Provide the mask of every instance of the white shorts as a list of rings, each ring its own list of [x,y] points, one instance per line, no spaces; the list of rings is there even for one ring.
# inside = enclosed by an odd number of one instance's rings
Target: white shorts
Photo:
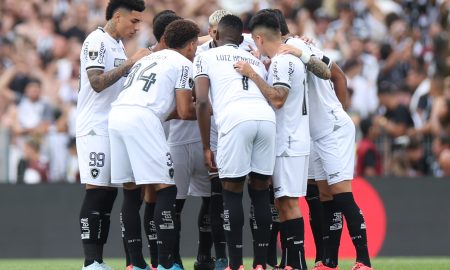
[[[275,198],[286,197],[290,197],[294,198],[306,196],[307,188],[307,176],[308,170],[309,156],[305,156],[283,157],[276,157],[275,164],[275,168],[273,174],[272,180]]]
[[[314,166],[314,160],[318,158],[317,154],[314,148],[314,144],[313,141],[311,141],[310,146],[309,164],[308,167],[308,179],[315,179]]]
[[[166,139],[163,127],[160,120],[149,110],[145,108],[129,106],[121,106],[119,107],[113,107],[109,115],[109,131],[111,147],[111,177],[113,183],[122,183],[133,182],[138,185],[147,184],[175,184],[173,179],[174,173],[173,164]]]
[[[174,171],[175,169],[174,178],[177,189],[177,199],[186,199],[188,195],[202,197],[210,197],[211,193],[211,184],[209,179],[208,170],[204,163],[203,148],[201,142],[192,143],[181,145],[171,146],[170,151],[172,156]]]
[[[314,150],[317,156],[312,158],[314,173],[314,178],[316,181],[327,180],[329,185],[332,185],[347,180],[352,180],[354,175],[355,157],[355,128],[354,123],[350,122],[340,127],[337,127],[332,133],[314,141]]]
[[[76,144],[79,167],[81,183],[99,186],[118,186],[111,184],[111,165],[110,144],[110,140],[108,136],[88,135],[84,136],[76,137]]]
[[[219,178],[235,178],[244,176],[251,172],[267,175],[272,175],[275,161],[275,140],[276,128],[275,123],[268,121],[246,121],[240,123],[234,127],[226,134],[219,134],[217,156],[216,162],[219,169]]]

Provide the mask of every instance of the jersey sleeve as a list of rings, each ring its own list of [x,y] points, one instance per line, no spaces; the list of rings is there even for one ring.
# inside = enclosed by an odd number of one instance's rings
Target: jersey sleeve
[[[195,78],[199,77],[204,76],[208,77],[208,67],[205,55],[202,53],[198,55],[197,55],[194,60],[194,64],[195,68],[194,67],[193,77]]]
[[[286,88],[291,89],[292,79],[292,78],[294,71],[294,62],[290,61],[288,57],[278,57],[275,59],[273,59],[273,62],[271,66],[271,72],[273,76],[272,81],[272,85],[275,86],[281,86]]]
[[[193,73],[192,72],[192,63],[187,61],[182,63],[184,64],[178,66],[177,73],[177,78],[175,86],[176,91],[177,90],[192,90],[193,86],[194,86],[194,82],[192,78]]]
[[[105,43],[101,38],[97,38],[100,36],[90,36],[92,37],[85,41],[84,48],[83,47],[84,52],[84,56],[86,61],[86,70],[95,69],[105,70],[106,59],[107,55],[106,57],[107,52],[106,51]]]
[[[289,38],[287,42],[288,45],[291,45],[299,49],[303,52],[307,53],[311,55],[313,55],[313,53],[311,49],[305,42],[300,39],[296,38]]]

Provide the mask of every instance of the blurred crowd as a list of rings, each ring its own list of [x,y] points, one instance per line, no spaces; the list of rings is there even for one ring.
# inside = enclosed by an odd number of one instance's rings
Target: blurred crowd
[[[273,0],[146,0],[147,8],[138,36],[124,42],[129,56],[140,47],[154,44],[151,21],[155,14],[166,9],[171,9],[181,16],[196,21],[206,36],[208,25],[208,15],[221,7],[239,15],[246,24],[256,11],[263,8],[278,8],[286,15],[291,34],[311,37],[346,73],[349,91],[347,108],[359,130],[356,173],[365,176],[384,175],[407,176],[450,176],[450,0],[442,0]],[[0,117],[0,139],[7,142],[0,152],[0,161],[7,170],[6,182],[21,183],[59,182],[64,181],[75,182],[79,179],[74,134],[76,106],[78,86],[80,48],[85,37],[98,26],[105,25],[104,11],[108,0],[0,0]]]

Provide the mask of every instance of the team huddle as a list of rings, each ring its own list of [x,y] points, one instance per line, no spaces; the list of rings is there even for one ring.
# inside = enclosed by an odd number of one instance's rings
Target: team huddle
[[[123,187],[123,199],[120,217],[127,270],[152,269],[184,269],[180,253],[181,212],[188,195],[203,198],[197,219],[199,236],[197,259],[194,265],[195,270],[243,269],[243,237],[244,213],[242,201],[245,182],[251,201],[250,226],[253,238],[253,269],[307,269],[304,246],[304,220],[297,200],[305,196],[310,210],[310,221],[316,247],[315,270],[338,269],[338,254],[344,217],[356,251],[355,270],[371,269],[364,217],[353,197],[351,186],[354,164],[355,127],[342,106],[346,93],[346,79],[339,67],[310,42],[290,35],[283,14],[275,9],[259,10],[249,23],[250,34],[243,34],[243,24],[240,18],[223,9],[215,12],[209,17],[209,36],[199,38],[200,30],[195,22],[181,18],[171,11],[164,11],[153,17],[153,32],[158,43],[151,48],[141,49],[128,59],[121,40],[136,34],[145,6],[143,0],[110,0],[106,13],[107,25],[92,32],[84,42],[80,56],[81,66],[80,89],[77,107],[77,147],[82,184],[86,184],[86,192],[80,214],[81,236],[85,258],[83,269],[111,269],[103,260],[103,247],[108,237],[111,211],[117,194],[117,187]],[[142,246],[140,207],[145,201],[143,223],[150,254],[150,265],[145,262]],[[280,263],[277,257],[278,233],[281,241],[282,254]]]

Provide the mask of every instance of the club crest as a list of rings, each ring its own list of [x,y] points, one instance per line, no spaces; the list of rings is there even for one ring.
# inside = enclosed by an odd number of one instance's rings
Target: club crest
[[[89,51],[88,53],[89,57],[91,60],[95,60],[98,56],[99,52],[98,54],[98,51]]]
[[[95,179],[96,178],[97,178],[100,172],[97,168],[92,168],[90,172],[92,177]]]

